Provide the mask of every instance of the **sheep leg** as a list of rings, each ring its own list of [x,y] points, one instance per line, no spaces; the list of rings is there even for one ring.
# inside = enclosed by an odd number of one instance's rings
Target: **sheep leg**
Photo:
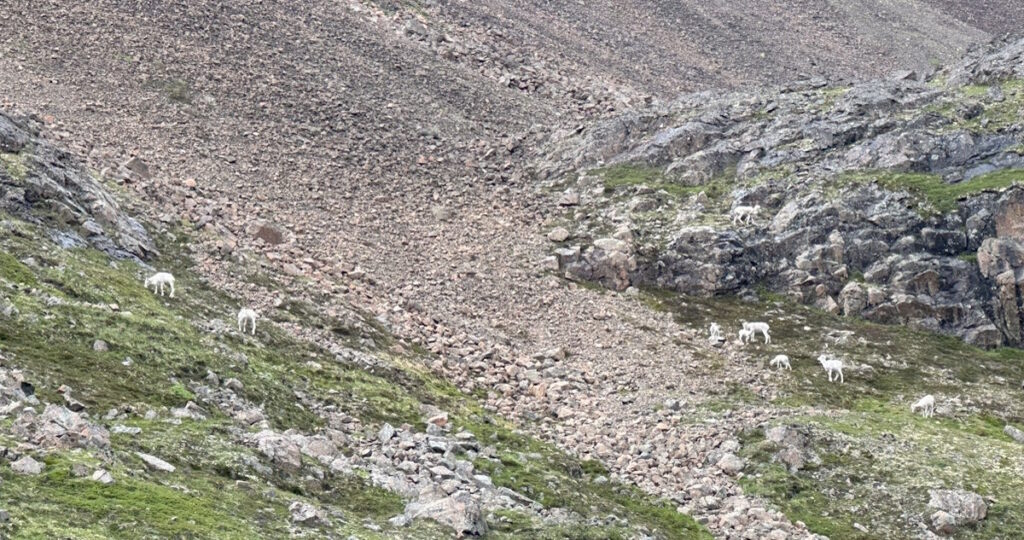
[[[169,285],[170,292],[169,296],[172,298],[174,297],[174,293],[175,291],[173,282],[170,282]]]

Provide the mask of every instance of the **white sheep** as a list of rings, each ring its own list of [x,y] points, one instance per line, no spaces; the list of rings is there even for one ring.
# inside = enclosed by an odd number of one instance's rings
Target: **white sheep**
[[[251,333],[255,335],[257,314],[254,310],[247,308],[243,308],[239,310],[237,317],[239,331],[244,334],[247,323],[251,323]]]
[[[173,299],[175,290],[174,286],[175,278],[170,273],[164,272],[158,272],[145,280],[144,284],[147,289],[152,286],[154,294],[164,295],[164,286],[169,285],[169,296]]]
[[[749,331],[751,339],[755,336],[757,332],[761,332],[765,339],[765,344],[770,344],[771,340],[769,333],[770,328],[767,322],[743,322],[743,329]]]
[[[717,323],[711,323],[709,328],[710,338],[716,341],[721,340],[722,336],[722,331],[721,326]]]
[[[756,205],[754,206],[738,206],[734,208],[731,213],[732,215],[732,223],[735,225],[741,223],[751,223],[755,215],[757,215],[760,211],[760,205]]]
[[[740,344],[748,343],[753,337],[754,333],[751,329],[743,328],[738,332],[739,342]]]
[[[843,371],[843,365],[842,361],[831,354],[824,353],[818,357],[818,361],[827,372],[829,378],[829,382],[833,382],[834,374],[836,378],[840,383],[844,383]]]
[[[787,355],[781,355],[781,354],[774,357],[770,362],[770,366],[779,369],[783,369],[792,370],[789,358]]]
[[[918,401],[911,405],[911,412],[913,413],[919,410],[921,411],[924,417],[928,418],[933,417],[935,405],[935,398],[931,395],[926,395]]]

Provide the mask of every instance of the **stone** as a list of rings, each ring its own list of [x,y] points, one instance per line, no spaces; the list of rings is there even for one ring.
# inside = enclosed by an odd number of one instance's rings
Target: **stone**
[[[244,391],[244,386],[242,382],[235,378],[229,378],[224,381],[224,386],[229,389],[237,393]]]
[[[558,243],[566,241],[570,238],[570,234],[568,230],[563,227],[557,227],[548,233],[547,237],[550,241]]]
[[[427,421],[427,423],[443,428],[448,424],[448,414],[443,412],[430,417]]]
[[[721,470],[727,474],[733,476],[737,475],[745,467],[745,463],[743,459],[731,453],[725,453],[718,461],[716,465]]]
[[[29,428],[32,433],[31,438],[34,443],[46,448],[68,449],[76,447],[85,448],[110,448],[109,433],[105,428],[89,423],[82,414],[71,410],[66,407],[50,404]]]
[[[953,517],[957,526],[973,525],[985,519],[988,508],[983,498],[975,493],[962,490],[929,490],[930,499],[927,506],[947,513]]]
[[[481,502],[466,491],[460,491],[445,497],[437,498],[436,492],[430,491],[407,505],[404,514],[409,521],[422,518],[431,519],[452,528],[459,537],[466,535],[481,536],[485,535],[488,530]]]
[[[388,423],[383,424],[378,432],[378,439],[383,445],[389,441],[395,436],[396,432],[395,428]]]
[[[1024,432],[1011,425],[1006,425],[1004,428],[1004,433],[1008,436],[1015,441],[1019,443],[1024,444]]]
[[[257,238],[262,240],[270,245],[277,245],[285,243],[286,239],[285,233],[279,228],[270,224],[263,224],[258,227],[254,235]]]
[[[26,455],[10,464],[11,469],[16,473],[23,475],[36,475],[41,474],[45,467],[45,464],[37,461],[30,456]]]
[[[136,156],[130,159],[123,164],[123,167],[134,173],[143,179],[147,179],[151,178],[149,167],[140,157]]]
[[[142,432],[141,428],[133,426],[127,426],[118,424],[111,427],[110,429],[110,433],[115,434],[119,434],[136,435]]]
[[[952,515],[944,511],[940,510],[935,512],[930,516],[931,526],[932,530],[937,534],[945,536],[950,536],[956,533],[957,529],[957,525],[956,518]]]
[[[107,471],[103,469],[98,469],[92,474],[91,479],[102,484],[107,485],[114,483],[114,480],[111,474]]]
[[[292,472],[298,471],[301,467],[301,451],[300,447],[288,438],[270,430],[264,430],[255,435],[258,450],[266,456],[276,465],[287,471]]]
[[[576,206],[580,204],[580,197],[578,193],[573,191],[565,191],[561,196],[558,201],[558,205],[565,207],[572,206]]]
[[[175,471],[176,467],[160,458],[141,452],[135,452],[136,455],[152,470],[160,472],[166,472],[170,473]]]
[[[843,315],[848,316],[858,315],[868,306],[868,293],[860,283],[851,281],[841,291],[839,297],[839,303],[841,306]]]
[[[324,512],[310,504],[300,501],[294,501],[289,506],[290,518],[292,522],[305,526],[320,526],[329,525],[330,521]]]
[[[102,340],[95,340],[92,347],[94,351],[99,352],[105,352],[109,351],[109,347],[108,343]]]
[[[75,412],[81,412],[87,409],[85,405],[79,401],[71,397],[70,393],[64,393],[63,398],[66,406],[70,411]]]
[[[219,387],[221,382],[219,377],[216,373],[211,370],[207,370],[207,373],[204,379],[208,384],[214,387]]]

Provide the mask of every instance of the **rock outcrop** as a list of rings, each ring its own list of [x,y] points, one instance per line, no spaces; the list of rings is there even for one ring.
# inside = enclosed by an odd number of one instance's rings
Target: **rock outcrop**
[[[0,112],[0,208],[17,216],[34,220],[44,219],[53,227],[53,236],[68,247],[90,245],[116,258],[146,259],[156,251],[152,240],[139,222],[122,210],[116,201],[72,155],[56,147],[40,136],[41,123],[29,117],[17,118]]]
[[[1024,188],[1016,186],[1024,182],[1024,82],[1018,78],[1024,39],[999,43],[923,83],[904,76],[835,89],[813,79],[773,91],[685,96],[670,106],[624,115],[562,141],[538,174],[556,180],[582,167],[576,191],[588,194],[580,208],[571,211],[580,244],[560,246],[557,256],[567,276],[595,281],[618,291],[633,285],[655,286],[693,295],[744,294],[762,286],[827,311],[952,334],[979,346],[1024,345],[1021,281],[1024,276]],[[749,224],[731,222],[728,211],[739,205],[760,205],[761,213]],[[627,244],[598,236],[612,227],[633,239]]]

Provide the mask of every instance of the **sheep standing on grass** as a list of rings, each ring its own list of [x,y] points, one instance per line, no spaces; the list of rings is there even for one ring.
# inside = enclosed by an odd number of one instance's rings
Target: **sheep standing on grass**
[[[144,284],[147,289],[153,286],[153,293],[163,296],[164,294],[164,287],[165,285],[169,286],[169,297],[173,298],[175,290],[174,286],[175,278],[170,273],[164,272],[158,272],[145,280]]]
[[[911,405],[911,411],[912,413],[920,411],[924,417],[928,418],[933,417],[935,405],[935,398],[931,395],[927,395]]]
[[[829,382],[833,382],[833,377],[841,383],[844,383],[843,371],[843,364],[841,360],[836,358],[834,355],[825,353],[818,356],[818,361],[827,372],[829,378]]]
[[[760,208],[759,204],[754,206],[737,206],[731,211],[733,225],[744,223],[750,224],[755,216],[760,212]]]
[[[745,328],[739,331],[738,335],[739,339],[739,343],[743,344],[747,343],[752,339],[754,334],[752,330]]]
[[[748,331],[751,340],[755,336],[757,332],[761,332],[765,339],[765,344],[769,344],[771,340],[769,333],[770,329],[768,323],[762,322],[743,322],[743,330]]]
[[[770,366],[779,369],[783,369],[792,370],[790,363],[789,357],[786,355],[776,355],[770,362]]]
[[[255,335],[257,314],[254,310],[247,308],[242,308],[238,313],[237,319],[239,331],[245,333],[247,323],[251,323],[251,331],[252,335]]]
[[[709,339],[712,343],[716,343],[724,340],[721,327],[718,323],[712,323],[709,328]]]

